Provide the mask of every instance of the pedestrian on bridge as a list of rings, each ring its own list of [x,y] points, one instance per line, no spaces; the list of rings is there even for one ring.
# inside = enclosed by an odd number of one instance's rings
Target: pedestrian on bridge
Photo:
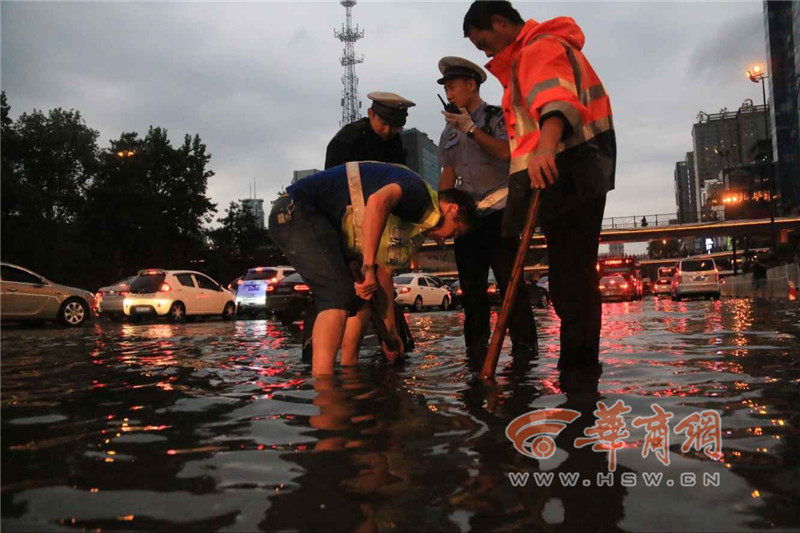
[[[508,1],[474,1],[463,19],[463,34],[492,60],[485,67],[500,81],[504,90],[502,107],[508,131],[510,150],[509,197],[503,223],[506,235],[518,235],[525,221],[529,197],[533,188],[542,190],[538,222],[547,238],[551,295],[555,310],[561,319],[561,346],[559,368],[597,368],[602,310],[596,266],[600,233],[607,192],[613,189],[616,163],[616,144],[609,98],[601,81],[581,51],[585,41],[583,32],[572,18],[560,17],[542,22],[524,20]]]

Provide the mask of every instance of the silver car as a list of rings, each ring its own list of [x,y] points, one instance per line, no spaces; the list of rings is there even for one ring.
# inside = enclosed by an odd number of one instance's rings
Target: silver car
[[[698,296],[712,298],[716,300],[720,298],[720,282],[718,269],[713,258],[701,257],[695,257],[680,260],[677,266],[677,270],[672,283],[671,293],[673,301],[679,301],[683,298]]]
[[[122,279],[108,286],[99,288],[95,296],[98,302],[98,310],[101,315],[106,316],[112,319],[118,319],[124,316],[123,304],[125,296],[129,293],[131,284],[136,276],[126,278]]]
[[[74,327],[84,323],[96,313],[97,305],[94,295],[89,291],[57,284],[27,269],[7,263],[0,263],[0,317],[4,320],[57,320],[68,326]]]

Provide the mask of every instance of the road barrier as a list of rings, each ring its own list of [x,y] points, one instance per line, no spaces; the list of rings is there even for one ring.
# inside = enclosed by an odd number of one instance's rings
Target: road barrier
[[[727,297],[742,298],[760,297],[759,298],[792,300],[796,299],[796,289],[800,284],[800,266],[796,264],[789,264],[772,268],[767,271],[767,278],[765,286],[756,292],[752,285],[752,274],[747,274],[725,278],[725,282],[721,288],[722,295]]]

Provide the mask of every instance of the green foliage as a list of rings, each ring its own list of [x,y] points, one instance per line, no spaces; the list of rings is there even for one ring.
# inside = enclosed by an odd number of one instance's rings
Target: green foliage
[[[46,113],[36,110],[12,120],[5,92],[1,94],[2,150],[2,259],[28,267],[58,282],[70,283],[92,289],[147,267],[200,269],[223,281],[241,273],[255,262],[266,264],[283,259],[264,228],[258,228],[253,217],[238,204],[231,204],[218,229],[209,230],[216,208],[207,195],[208,180],[215,174],[208,167],[212,157],[198,135],[185,135],[181,144],[173,148],[165,129],[151,126],[143,139],[136,132],[124,132],[105,149],[97,148],[98,132],[88,127],[77,110],[53,109]]]

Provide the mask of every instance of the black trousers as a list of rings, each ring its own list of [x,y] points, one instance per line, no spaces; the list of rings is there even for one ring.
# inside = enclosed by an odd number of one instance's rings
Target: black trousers
[[[466,345],[469,352],[477,351],[487,347],[490,339],[490,306],[487,292],[489,267],[493,270],[502,294],[505,295],[520,238],[512,239],[501,237],[502,210],[481,218],[480,225],[463,237],[455,240],[454,247],[465,313],[464,332]],[[521,279],[509,326],[512,341],[515,350],[537,350],[537,337],[535,324],[526,285]]]
[[[599,356],[599,342],[602,314],[602,306],[598,274],[596,268],[600,233],[606,200],[606,196],[602,195],[560,215],[551,222],[542,225],[546,237],[549,262],[549,287],[551,299],[556,312],[561,320],[559,368],[597,364]]]

